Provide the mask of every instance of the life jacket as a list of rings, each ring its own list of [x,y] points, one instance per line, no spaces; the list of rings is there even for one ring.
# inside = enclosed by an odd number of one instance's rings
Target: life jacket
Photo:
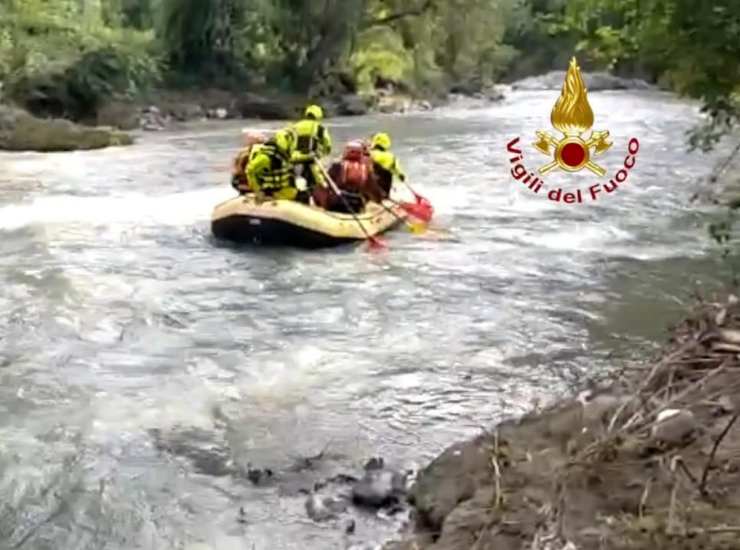
[[[364,145],[360,142],[351,142],[345,147],[342,158],[342,173],[341,180],[344,186],[357,190],[362,190],[367,184],[370,177],[371,166]]]
[[[387,196],[390,192],[392,187],[394,171],[396,164],[396,158],[391,152],[376,148],[374,148],[369,152],[372,160],[373,171],[377,179],[379,185]]]
[[[309,160],[317,156],[322,142],[323,142],[325,129],[318,121],[310,119],[304,119],[295,124],[294,128],[296,135],[296,143],[294,157],[298,160]]]
[[[268,141],[260,147],[256,154],[265,154],[270,160],[270,167],[268,171],[263,171],[258,177],[258,185],[262,191],[276,191],[294,185],[294,176],[293,167],[289,160],[284,153],[280,151],[274,141]]]

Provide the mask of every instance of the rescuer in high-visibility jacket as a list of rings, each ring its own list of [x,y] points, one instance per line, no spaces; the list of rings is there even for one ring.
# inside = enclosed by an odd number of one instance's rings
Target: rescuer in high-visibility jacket
[[[245,129],[242,132],[243,139],[242,144],[243,146],[234,159],[232,168],[231,186],[241,194],[244,194],[250,191],[248,184],[246,172],[246,168],[249,162],[261,145],[267,141],[267,136],[261,132],[250,131]]]
[[[386,133],[377,133],[372,137],[370,150],[370,154],[373,164],[373,171],[377,179],[379,185],[388,197],[393,184],[393,177],[396,176],[403,182],[407,178],[404,173],[397,158],[390,150],[392,144],[390,136]]]
[[[328,129],[322,124],[323,116],[323,111],[319,105],[311,105],[305,109],[304,118],[292,126],[296,136],[296,143],[291,159],[294,164],[300,167],[300,173],[307,183],[309,193],[317,185],[324,185],[323,171],[318,164],[321,158],[329,155],[332,150],[332,141]]]
[[[296,138],[291,130],[280,130],[270,139],[259,147],[248,163],[246,171],[249,187],[255,194],[258,202],[268,198],[280,200],[298,200],[302,202],[308,202],[308,195],[297,190],[294,168],[290,160]]]

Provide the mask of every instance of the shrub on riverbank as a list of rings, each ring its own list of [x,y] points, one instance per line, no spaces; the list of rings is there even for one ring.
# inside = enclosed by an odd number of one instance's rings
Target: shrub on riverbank
[[[38,0],[10,0],[0,5],[0,80],[4,82],[4,96],[40,116],[62,117],[79,120],[93,117],[102,103],[116,94],[135,94],[152,82],[156,82],[161,74],[162,65],[153,49],[154,33],[108,25],[105,19],[112,16],[105,8],[106,2],[86,2],[82,7],[78,1],[56,0],[49,2]]]
[[[376,90],[427,99],[446,92],[454,85],[460,91],[475,92],[496,80],[513,56],[501,42],[507,19],[517,2],[504,0],[481,3],[477,0],[462,0],[454,5],[434,0],[329,0],[296,4],[285,0],[267,3],[236,0],[201,2],[190,0],[134,0],[124,4],[117,0],[9,0],[0,5],[0,76],[7,97],[37,115],[92,121],[102,106],[117,95],[136,95],[150,84],[168,88],[221,88],[236,91],[275,90],[338,105],[351,105],[345,110],[355,112],[375,103]]]

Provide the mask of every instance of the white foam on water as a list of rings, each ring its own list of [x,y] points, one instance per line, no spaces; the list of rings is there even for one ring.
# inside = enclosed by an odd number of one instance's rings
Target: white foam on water
[[[524,238],[529,243],[553,250],[576,251],[600,251],[605,250],[617,243],[625,243],[634,239],[634,235],[627,231],[614,226],[605,225],[595,226],[591,224],[577,224],[562,230],[543,233],[531,233]]]
[[[14,204],[0,208],[0,230],[9,231],[32,225],[77,225],[82,224],[100,226],[119,224],[184,225],[208,219],[215,205],[235,195],[231,189],[222,186],[202,190],[158,196],[150,196],[143,194],[132,194],[115,197],[79,197],[64,195],[40,197],[27,204]]]
[[[307,344],[283,352],[252,356],[250,362],[255,368],[247,386],[241,390],[253,400],[257,400],[299,402],[303,401],[305,391],[313,387],[321,386],[336,368],[342,363],[331,357],[331,352],[314,345]]]
[[[169,430],[184,426],[208,430],[213,428],[213,407],[227,400],[238,398],[227,381],[201,377],[197,369],[189,371],[171,375],[167,381],[146,389],[119,389],[115,391],[98,391],[88,410],[92,431],[90,435],[100,443],[113,442],[123,435],[127,434],[133,437],[144,429],[156,428],[164,430]]]

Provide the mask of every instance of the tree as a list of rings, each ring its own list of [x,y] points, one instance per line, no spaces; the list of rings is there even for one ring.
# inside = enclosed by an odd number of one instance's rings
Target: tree
[[[240,64],[236,56],[235,29],[244,23],[247,5],[242,0],[162,0],[158,24],[158,33],[168,61],[175,71],[208,79],[236,76]]]
[[[647,68],[649,73],[662,80],[681,94],[702,100],[708,117],[706,124],[697,128],[690,137],[691,146],[708,150],[737,123],[739,113],[738,96],[740,86],[740,3],[735,0],[716,0],[709,4],[700,0],[574,0],[569,3],[562,22],[565,27],[575,29],[581,37],[578,48],[598,63],[608,68],[626,64],[639,65]]]

